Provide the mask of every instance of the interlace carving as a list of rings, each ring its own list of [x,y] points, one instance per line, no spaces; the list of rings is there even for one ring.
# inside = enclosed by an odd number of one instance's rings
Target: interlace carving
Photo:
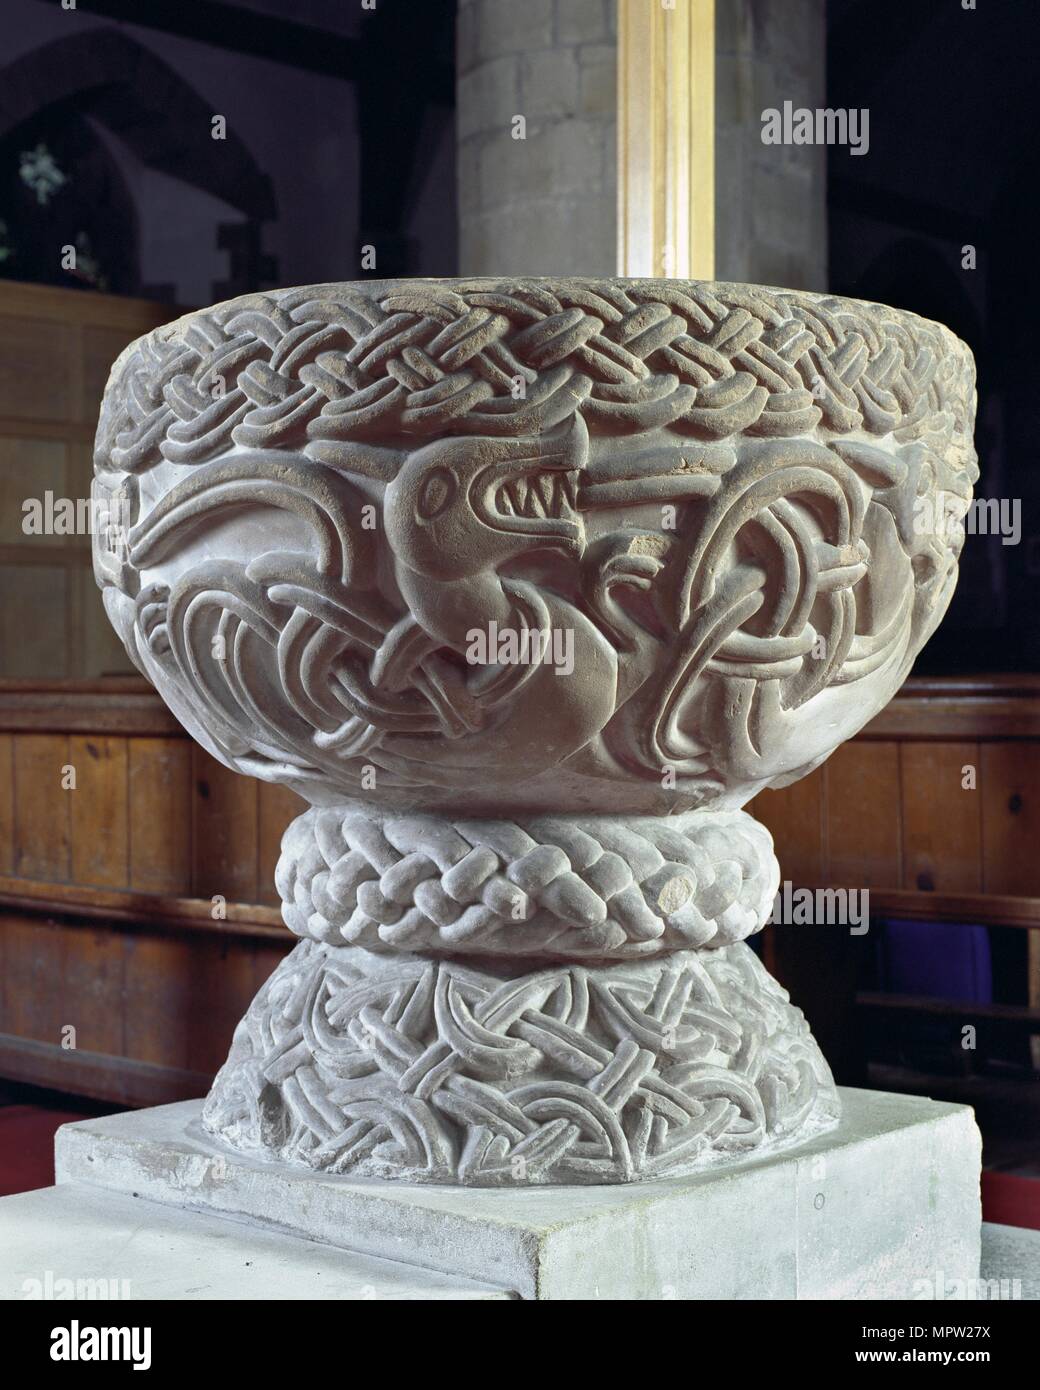
[[[578,793],[594,806],[607,785],[627,784],[626,808],[653,812],[746,799],[762,786],[806,772],[887,700],[944,609],[952,589],[975,464],[970,435],[974,383],[970,355],[944,328],[893,310],[825,296],[690,282],[516,281],[327,286],[250,296],[159,329],[126,351],[114,368],[96,441],[97,490],[136,509],[125,546],[99,539],[95,557],[112,618],[141,668],[164,689],[180,717],[234,767],[274,781],[356,797],[373,767],[383,796],[402,806],[472,804],[476,780],[490,810],[526,797],[535,808]],[[566,636],[579,679],[564,679],[547,664],[473,665],[466,657],[472,634],[490,628]],[[198,532],[235,520],[240,540],[221,556],[192,551]],[[919,504],[938,498],[944,525],[919,525]],[[837,692],[855,684],[854,714]]]
[[[229,1059],[206,1101],[204,1125],[233,1145],[334,1173],[493,1185],[630,1181],[677,1173],[812,1133],[832,1123],[837,1110],[830,1074],[799,1013],[745,945],[589,970],[575,964],[515,976],[490,974],[454,963],[383,957],[304,941],[277,970],[240,1023]]]
[[[837,1122],[838,1093],[803,1020],[742,940],[767,920],[779,877],[768,834],[738,810],[765,786],[786,785],[820,763],[889,701],[950,601],[975,477],[971,354],[948,330],[904,312],[824,295],[689,281],[507,279],[336,284],[251,295],[168,324],[128,348],[114,365],[97,433],[94,493],[109,519],[94,534],[95,570],[108,614],[132,657],[191,733],[231,768],[297,789],[313,806],[286,831],[277,877],[286,922],[302,939],[253,1001],[204,1109],[210,1133],[249,1152],[336,1173],[472,1184],[622,1182],[667,1175],[805,1139]]]

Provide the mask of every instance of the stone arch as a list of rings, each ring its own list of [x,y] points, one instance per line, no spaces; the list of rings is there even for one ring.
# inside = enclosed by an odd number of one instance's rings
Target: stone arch
[[[69,287],[88,287],[120,294],[141,294],[140,261],[140,221],[136,204],[118,162],[94,125],[69,104],[51,105],[0,135],[0,207],[3,211],[4,255],[0,271],[17,279]],[[20,176],[21,155],[43,148],[62,178],[74,167],[76,176],[57,199],[36,197]],[[69,247],[75,247],[76,263],[70,267],[65,261]]]
[[[75,100],[78,112],[93,115],[125,142],[144,163],[203,189],[240,210],[250,219],[264,221],[276,216],[276,203],[270,180],[258,167],[247,147],[231,128],[222,143],[210,139],[212,107],[166,63],[136,41],[114,28],[101,27],[53,41],[20,57],[0,71],[0,138],[47,106]]]
[[[220,142],[211,137],[213,115],[220,114],[171,67],[143,45],[115,28],[100,27],[55,40],[18,58],[0,71],[0,144],[45,113],[66,112],[71,123],[89,117],[115,135],[145,164],[219,199],[243,214],[244,223],[217,224],[217,245],[230,253],[231,279],[213,286],[214,298],[224,298],[254,287],[257,277],[270,278],[275,270],[260,254],[261,224],[278,215],[272,184],[232,126]],[[123,287],[122,292],[144,292],[143,286]]]

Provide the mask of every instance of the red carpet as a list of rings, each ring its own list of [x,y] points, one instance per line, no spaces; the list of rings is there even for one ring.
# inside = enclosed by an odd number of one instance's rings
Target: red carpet
[[[1040,1230],[1040,1179],[1014,1175],[993,1171],[983,1171],[981,1186],[983,1216],[985,1221]]]
[[[55,1131],[61,1124],[86,1118],[84,1111],[50,1109],[28,1104],[0,1105],[0,1196],[46,1187],[54,1184],[53,1144]]]

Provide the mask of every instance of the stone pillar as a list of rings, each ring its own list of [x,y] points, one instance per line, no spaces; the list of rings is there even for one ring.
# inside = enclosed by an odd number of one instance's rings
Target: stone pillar
[[[616,269],[617,172],[616,127],[617,6],[614,0],[460,0],[458,22],[458,180],[461,271],[467,274],[613,274]],[[819,146],[765,146],[761,140],[761,111],[790,99],[796,108],[825,106],[825,21],[823,0],[720,0],[716,7],[715,275],[718,279],[824,290],[827,282],[826,148]],[[528,122],[526,143],[511,139],[511,122],[518,113]]]
[[[762,111],[790,100],[795,107],[825,107],[825,0],[719,0],[716,9],[716,277],[722,280],[777,285],[821,291],[827,289],[826,146],[762,144]]]
[[[616,0],[460,0],[457,35],[457,104],[460,271],[465,274],[614,274],[616,265]]]
[[[950,499],[966,508],[975,476],[971,354],[943,327],[879,306],[784,291],[679,280],[507,279],[326,285],[252,295],[166,325],[127,349],[114,366],[96,439],[96,500],[111,522],[94,530],[95,563],[108,614],[134,660],[191,733],[230,768],[294,788],[313,804],[285,833],[277,878],[286,923],[300,940],[251,1005],[205,1106],[203,1125],[219,1142],[286,1166],[407,1181],[497,1186],[647,1182],[786,1148],[837,1124],[836,1088],[805,1021],[745,942],[768,918],[780,876],[768,833],[740,808],[767,785],[787,785],[816,766],[890,700],[950,599],[961,541]],[[920,525],[920,502],[943,496],[934,529]]]

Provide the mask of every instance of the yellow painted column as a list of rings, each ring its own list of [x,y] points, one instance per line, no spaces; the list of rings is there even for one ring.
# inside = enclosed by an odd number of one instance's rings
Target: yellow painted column
[[[715,0],[618,0],[618,267],[620,275],[712,279],[714,274],[714,138]]]

